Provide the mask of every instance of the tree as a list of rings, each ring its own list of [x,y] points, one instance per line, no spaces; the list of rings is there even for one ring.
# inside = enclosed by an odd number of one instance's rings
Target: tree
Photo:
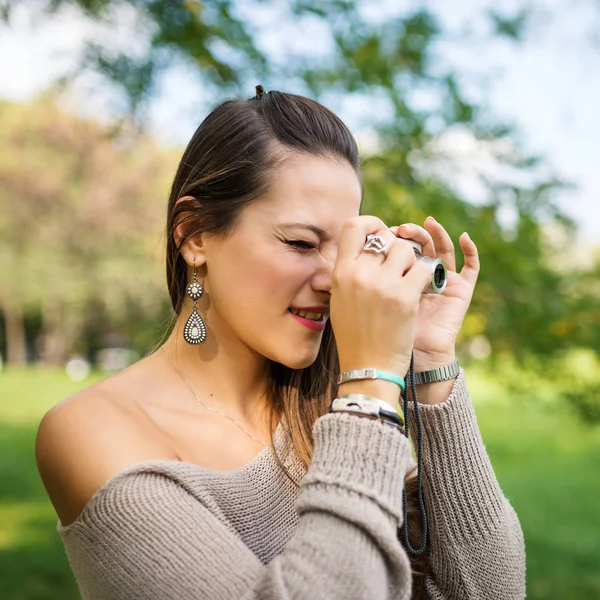
[[[0,302],[7,324],[8,357],[10,362],[23,362],[23,312],[28,307],[41,312],[44,327],[40,351],[46,363],[62,363],[82,337],[86,307],[93,303],[97,310],[104,310],[112,323],[119,323],[127,312],[129,299],[134,298],[137,306],[150,313],[156,312],[165,293],[157,272],[161,222],[175,156],[157,148],[147,136],[136,134],[128,139],[126,131],[107,130],[94,121],[80,118],[62,111],[51,96],[42,96],[29,105],[0,102],[0,215]]]
[[[460,74],[446,71],[435,58],[435,44],[444,35],[434,13],[424,9],[400,14],[377,16],[368,13],[369,4],[360,0],[296,0],[290,3],[262,2],[148,0],[142,3],[125,3],[114,0],[49,0],[41,3],[50,17],[67,6],[76,7],[95,22],[112,23],[123,17],[125,11],[137,21],[135,53],[128,45],[90,43],[82,64],[72,77],[87,69],[95,70],[123,92],[140,127],[144,124],[145,110],[162,73],[176,62],[189,64],[202,82],[213,90],[215,98],[235,96],[247,97],[255,82],[288,81],[289,87],[309,94],[335,109],[345,99],[371,103],[376,108],[365,111],[361,126],[369,127],[376,137],[375,148],[365,155],[366,200],[363,208],[391,223],[419,221],[432,212],[446,225],[454,238],[467,229],[479,245],[484,267],[464,333],[463,342],[484,332],[496,351],[552,355],[575,343],[598,347],[597,329],[578,325],[591,320],[588,313],[573,314],[575,304],[568,294],[570,274],[557,272],[547,260],[549,249],[543,233],[550,224],[564,232],[567,245],[574,226],[554,205],[555,194],[564,184],[559,177],[544,172],[541,158],[524,155],[515,144],[509,127],[496,121],[463,93]],[[481,177],[488,201],[477,207],[472,205],[434,169],[440,158],[440,141],[462,132],[490,153],[498,167],[498,178]],[[298,31],[320,28],[330,43],[330,52],[300,54],[283,43],[276,53],[262,50],[259,21],[249,16],[268,5],[280,24],[293,23]],[[529,12],[520,9],[510,16],[492,9],[488,14],[491,33],[518,41],[526,35]],[[415,91],[426,91],[436,100],[426,109],[414,102]],[[511,227],[504,226],[499,214],[509,206],[514,216]],[[5,2],[5,19],[10,22],[12,2]],[[589,308],[591,297],[586,296],[576,306]],[[567,336],[564,323],[573,323]]]

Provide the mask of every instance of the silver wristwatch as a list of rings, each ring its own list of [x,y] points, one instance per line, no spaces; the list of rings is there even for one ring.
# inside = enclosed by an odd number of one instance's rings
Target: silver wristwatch
[[[415,372],[415,384],[417,385],[448,380],[455,378],[459,373],[460,369],[457,358],[452,363],[441,367],[421,372]]]

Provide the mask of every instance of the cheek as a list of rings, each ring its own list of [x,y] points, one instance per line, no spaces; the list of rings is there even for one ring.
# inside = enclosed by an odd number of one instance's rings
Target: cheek
[[[244,248],[244,250],[238,249],[227,262],[228,283],[237,299],[243,299],[245,306],[254,310],[259,314],[272,301],[276,306],[282,303],[287,305],[298,298],[298,290],[309,277],[314,267],[308,257],[288,252],[281,252],[269,247],[261,250]]]
[[[229,271],[234,273],[236,293],[241,297],[246,299],[249,304],[256,304],[263,308],[268,300],[280,296],[287,286],[286,284],[294,278],[293,273],[298,269],[294,264],[294,260],[290,260],[290,256],[282,256],[273,251],[253,252],[249,254],[246,250],[246,255],[238,254],[239,258],[235,263],[235,267]]]
[[[264,269],[263,278],[263,283],[268,293],[277,296],[286,296],[288,301],[294,299],[298,294],[298,290],[309,277],[314,267],[309,259],[300,255],[288,254],[284,253],[283,255],[270,257],[268,261],[268,267]]]
[[[307,298],[307,283],[313,270],[309,265],[310,260],[300,257],[288,256],[276,261],[270,260],[271,267],[264,273],[262,283],[263,289],[260,293],[264,299],[262,308],[265,318],[277,317],[286,313],[290,305],[301,303]],[[261,312],[257,306],[257,314]]]

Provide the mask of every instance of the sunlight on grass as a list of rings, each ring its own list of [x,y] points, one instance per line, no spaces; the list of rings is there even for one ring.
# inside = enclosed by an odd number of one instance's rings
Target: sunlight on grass
[[[69,396],[106,376],[105,374],[94,373],[86,380],[78,383],[70,381],[62,370],[54,369],[33,368],[13,369],[0,373],[0,421],[6,424],[16,425],[23,424],[29,425],[40,420],[44,413],[53,406]]]
[[[502,489],[518,513],[526,540],[528,599],[552,599],[567,598],[575,600],[600,597],[600,571],[597,558],[600,554],[600,513],[597,499],[600,495],[600,427],[582,423],[551,385],[523,372],[513,372],[520,380],[521,393],[507,392],[502,384],[503,378],[492,380],[476,367],[468,370],[467,377],[483,439]]]
[[[0,551],[16,546],[44,543],[53,532],[40,528],[39,523],[48,521],[57,520],[56,514],[51,504],[43,501],[31,502],[20,501],[15,503],[0,503]]]

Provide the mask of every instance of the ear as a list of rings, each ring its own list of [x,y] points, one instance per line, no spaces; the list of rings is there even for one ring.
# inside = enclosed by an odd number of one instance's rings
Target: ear
[[[206,261],[205,252],[202,242],[202,234],[200,233],[188,239],[179,249],[179,252],[185,261],[190,267],[194,266],[199,267]],[[186,210],[179,215],[178,222],[173,231],[173,235],[176,246],[179,247],[181,241],[189,230],[192,224],[185,219],[189,214]],[[184,203],[195,200],[190,196],[185,196],[178,199],[176,205],[182,202]]]

